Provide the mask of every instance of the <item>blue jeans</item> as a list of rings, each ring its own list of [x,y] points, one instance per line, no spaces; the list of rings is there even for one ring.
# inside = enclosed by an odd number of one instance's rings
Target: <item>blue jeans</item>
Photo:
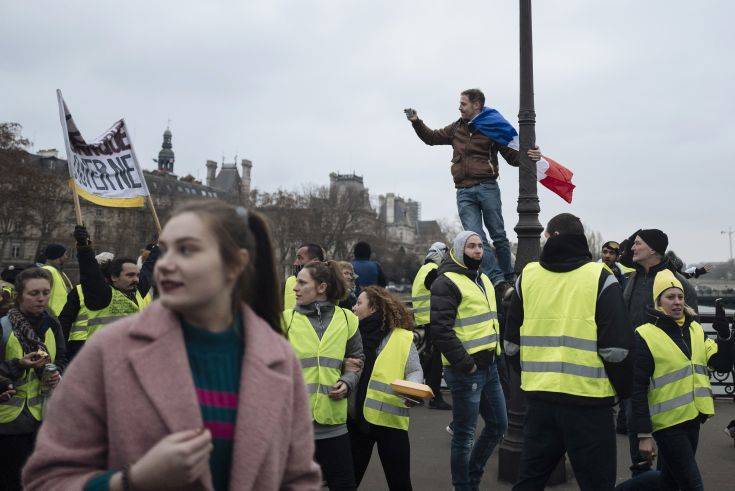
[[[505,401],[498,374],[497,366],[494,364],[485,369],[479,369],[471,374],[458,373],[450,368],[445,370],[444,377],[450,389],[452,397],[453,433],[451,445],[451,464],[452,482],[456,491],[478,490],[485,466],[495,447],[503,437],[508,425]],[[475,433],[478,415],[482,416],[485,426],[479,437],[475,442]]]
[[[464,229],[477,233],[483,241],[484,251],[481,269],[495,285],[503,280],[514,282],[514,273],[511,258],[510,244],[505,233],[499,185],[495,180],[489,180],[468,188],[458,188],[456,193],[458,213]],[[495,253],[490,249],[488,240],[483,227],[483,220],[493,242]]]

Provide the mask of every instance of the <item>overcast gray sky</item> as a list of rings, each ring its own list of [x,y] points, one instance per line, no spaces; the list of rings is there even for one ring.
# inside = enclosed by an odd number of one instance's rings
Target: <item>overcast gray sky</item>
[[[449,171],[450,147],[427,147],[417,139],[401,110],[412,105],[432,128],[457,120],[458,93],[464,88],[482,87],[490,105],[517,123],[518,99],[518,14],[516,1],[236,1],[53,1],[0,3],[0,30],[3,48],[0,57],[0,120],[20,122],[37,149],[63,146],[54,89],[61,88],[83,136],[93,139],[120,117],[125,117],[144,168],[153,168],[167,120],[171,119],[177,174],[204,177],[206,159],[231,161],[235,155],[253,160],[253,186],[267,191],[298,188],[303,183],[327,184],[330,171],[362,174],[373,195],[392,192],[421,201],[424,220],[456,216],[454,190]],[[659,227],[669,234],[671,247],[688,262],[727,259],[727,239],[720,231],[735,223],[732,213],[735,53],[735,2],[542,0],[534,2],[534,46],[537,137],[544,153],[574,170],[575,196],[571,206],[541,186],[542,224],[557,212],[572,211],[608,239],[620,240],[639,227]],[[514,240],[518,170],[501,162],[501,185],[507,231]]]

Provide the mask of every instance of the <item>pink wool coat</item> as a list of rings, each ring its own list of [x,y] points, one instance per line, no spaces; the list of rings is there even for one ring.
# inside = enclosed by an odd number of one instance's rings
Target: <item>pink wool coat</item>
[[[96,333],[70,365],[48,406],[48,411],[39,433],[35,450],[23,472],[23,482],[26,490],[81,490],[90,478],[103,471],[120,468],[139,459],[162,438],[173,432],[203,427],[203,423],[179,321],[172,312],[156,302],[142,312],[119,321]],[[317,490],[321,484],[319,467],[313,460],[314,448],[311,418],[299,363],[286,340],[275,332],[247,306],[243,306],[245,346],[230,479],[230,490]],[[211,474],[206,475],[189,489],[212,489]]]

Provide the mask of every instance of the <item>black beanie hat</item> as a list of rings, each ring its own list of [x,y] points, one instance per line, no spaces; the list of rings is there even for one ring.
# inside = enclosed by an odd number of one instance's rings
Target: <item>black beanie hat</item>
[[[47,260],[53,260],[58,259],[62,257],[66,251],[65,245],[52,243],[46,246],[45,252],[44,254]]]
[[[620,245],[618,242],[614,241],[608,241],[603,244],[601,249],[603,249],[607,248],[612,250],[619,251],[620,249]]]
[[[360,260],[369,260],[372,252],[369,243],[362,241],[356,243],[354,247],[353,252],[355,259]]]
[[[641,229],[637,234],[649,247],[659,254],[664,255],[668,246],[668,236],[660,230],[656,229]]]

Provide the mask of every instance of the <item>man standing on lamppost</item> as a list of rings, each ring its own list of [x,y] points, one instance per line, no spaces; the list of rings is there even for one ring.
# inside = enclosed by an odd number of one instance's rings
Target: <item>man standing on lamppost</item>
[[[461,92],[459,105],[460,119],[441,129],[435,130],[428,128],[413,109],[403,110],[419,138],[428,145],[451,145],[453,149],[451,171],[457,191],[457,204],[459,216],[464,229],[478,234],[483,242],[484,253],[481,268],[494,285],[500,302],[513,288],[514,273],[509,242],[506,235],[502,213],[500,190],[497,181],[499,174],[498,152],[511,166],[520,166],[519,152],[498,143],[479,131],[475,123],[480,114],[491,109],[484,108],[485,96],[479,89],[469,89]],[[528,151],[528,156],[535,161],[541,159],[541,152],[537,147]],[[495,254],[491,251],[487,237],[483,229],[483,222],[489,233],[495,249]]]

